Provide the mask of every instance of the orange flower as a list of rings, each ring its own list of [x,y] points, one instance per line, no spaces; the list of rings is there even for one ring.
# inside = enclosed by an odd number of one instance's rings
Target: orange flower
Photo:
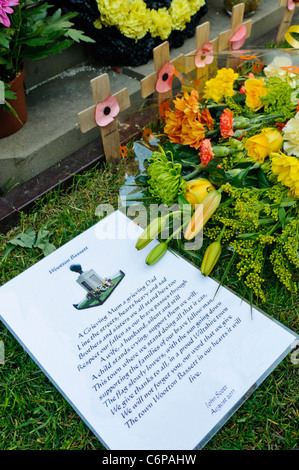
[[[204,139],[201,144],[200,147],[200,155],[201,163],[205,165],[206,166],[208,166],[208,163],[214,158],[214,154],[213,153],[210,139]]]
[[[127,151],[126,146],[122,146],[121,144],[120,149],[120,151],[122,158],[129,156],[128,155]]]
[[[181,98],[177,98],[174,102],[175,106],[175,110],[182,112],[184,115],[189,117],[197,114],[199,110],[199,95],[197,91],[198,90],[192,90],[190,94],[189,95],[186,91]]]
[[[190,120],[186,119],[182,124],[182,144],[184,145],[188,145],[196,149],[199,149],[201,143],[205,137],[205,129],[203,125],[198,119]]]
[[[205,108],[202,112],[200,116],[200,120],[204,126],[205,125],[208,129],[209,130],[213,130],[214,128],[214,121],[210,113],[209,109]]]
[[[255,73],[260,73],[262,70],[264,66],[264,62],[257,62],[253,65],[252,69],[254,74]]]
[[[170,102],[168,101],[164,101],[160,104],[159,108],[159,112],[161,117],[164,118],[166,113],[170,108]]]
[[[164,132],[168,135],[170,142],[174,143],[178,143],[181,144],[181,131],[182,117],[177,115],[177,113],[171,110],[165,112],[165,123]]]
[[[225,109],[220,117],[220,129],[221,135],[223,138],[227,138],[233,136],[234,134],[232,127],[233,125],[233,114],[229,109]]]
[[[143,137],[146,141],[150,142],[149,141],[153,139],[153,133],[151,129],[146,129],[146,127],[143,131]]]

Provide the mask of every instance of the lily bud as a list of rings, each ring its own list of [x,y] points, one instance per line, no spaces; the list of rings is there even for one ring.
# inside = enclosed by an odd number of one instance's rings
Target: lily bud
[[[198,206],[194,212],[190,221],[186,229],[184,236],[186,240],[190,240],[194,238],[200,231],[205,225],[218,207],[221,201],[221,196],[222,190],[213,190],[203,199],[202,204]]]
[[[221,245],[219,241],[214,241],[216,242],[211,243],[206,250],[204,256],[201,266],[201,272],[204,276],[208,276],[213,269],[217,262],[220,256],[221,252]]]
[[[145,262],[146,262],[147,265],[152,265],[154,264],[162,258],[167,251],[167,248],[168,246],[166,242],[162,242],[160,243],[154,247],[148,255]]]
[[[146,246],[154,239],[158,236],[165,227],[167,219],[166,215],[163,217],[158,217],[151,221],[150,223],[143,232],[138,239],[135,246],[137,250],[141,250],[142,249]]]

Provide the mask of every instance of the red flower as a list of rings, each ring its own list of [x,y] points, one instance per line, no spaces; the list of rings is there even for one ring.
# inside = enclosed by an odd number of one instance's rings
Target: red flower
[[[208,166],[208,163],[214,158],[214,154],[213,153],[210,139],[204,139],[201,144],[200,149],[200,155],[201,163],[205,165],[206,166]]]
[[[234,134],[232,126],[233,126],[233,114],[229,109],[225,109],[220,117],[220,127],[221,135],[223,138],[227,138],[233,136]]]

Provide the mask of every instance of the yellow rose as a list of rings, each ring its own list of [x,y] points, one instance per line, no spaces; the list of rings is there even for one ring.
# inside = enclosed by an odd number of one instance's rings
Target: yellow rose
[[[198,178],[189,181],[187,183],[185,197],[192,206],[194,209],[196,204],[201,204],[201,203],[206,195],[211,191],[215,189],[215,188],[210,182],[210,181],[204,178]]]
[[[272,172],[276,175],[279,182],[283,185],[287,186],[290,190],[289,194],[294,197],[299,198],[299,160],[295,157],[286,155],[281,152],[271,154],[271,166]]]
[[[282,136],[278,130],[274,128],[266,128],[262,129],[261,133],[248,138],[245,144],[245,149],[247,150],[248,156],[252,158],[259,163],[263,163],[265,159],[269,154],[273,152],[277,152],[282,146],[283,140]]]
[[[255,111],[259,110],[263,106],[263,102],[261,101],[261,97],[265,96],[267,94],[267,90],[264,87],[264,82],[263,78],[260,79],[250,78],[245,81],[244,86],[246,93],[246,104],[247,106]]]

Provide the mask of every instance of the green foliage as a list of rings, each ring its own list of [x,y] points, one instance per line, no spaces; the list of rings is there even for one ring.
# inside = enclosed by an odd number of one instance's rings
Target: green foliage
[[[266,86],[267,92],[266,96],[262,97],[261,99],[264,105],[265,113],[272,114],[283,113],[283,117],[277,118],[277,122],[283,122],[292,118],[294,115],[296,108],[296,104],[292,103],[291,97],[294,91],[294,89],[286,82],[277,77],[269,77]]]
[[[47,229],[42,227],[37,233],[31,228],[27,229],[26,231],[21,233],[14,238],[7,242],[6,246],[6,250],[4,255],[3,260],[5,260],[9,253],[18,246],[28,249],[37,248],[41,250],[44,256],[46,256],[54,251],[57,248],[51,243],[49,241],[51,234]]]
[[[73,12],[62,15],[60,8],[52,13],[52,6],[45,2],[33,2],[29,0],[20,0],[19,5],[14,8],[14,13],[9,16],[11,23],[10,28],[0,25],[0,78],[7,80],[14,78],[21,69],[25,59],[36,60],[41,59],[53,54],[59,53],[70,46],[76,41],[95,42],[83,34],[83,32],[74,28],[74,24],[70,20],[77,16],[77,12]]]

